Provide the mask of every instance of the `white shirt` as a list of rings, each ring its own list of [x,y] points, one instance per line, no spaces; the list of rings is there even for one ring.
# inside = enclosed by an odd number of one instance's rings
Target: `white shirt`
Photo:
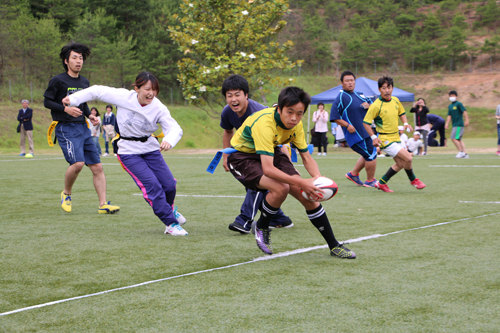
[[[414,153],[418,153],[418,148],[423,147],[423,142],[420,140],[414,140],[414,138],[413,137],[408,140],[408,149],[409,151]]]
[[[408,136],[404,133],[400,135],[401,144],[403,148],[408,149]]]
[[[123,140],[118,141],[118,153],[126,155],[137,154],[142,154],[154,151],[159,150],[160,146],[157,139],[151,136],[158,128],[158,124],[160,124],[165,135],[163,139],[173,147],[178,143],[182,136],[183,132],[181,128],[178,124],[171,116],[168,108],[164,105],[155,97],[152,103],[143,107],[139,102],[135,91],[118,88],[120,89],[104,86],[95,85],[77,92],[69,96],[70,100],[70,106],[76,106],[93,100],[97,100],[117,106],[117,121],[121,137],[149,137],[146,142]]]
[[[87,119],[88,126],[91,132],[91,135],[99,137],[100,135],[101,120],[100,116],[96,116],[99,122],[98,124],[94,126],[90,121],[91,120]]]

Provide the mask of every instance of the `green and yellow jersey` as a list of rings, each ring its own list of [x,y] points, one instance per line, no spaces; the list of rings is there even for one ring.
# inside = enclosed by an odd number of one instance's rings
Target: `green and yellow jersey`
[[[240,152],[260,154],[274,156],[274,149],[279,145],[293,143],[300,152],[308,152],[308,147],[305,138],[302,122],[290,129],[286,128],[281,121],[279,113],[273,108],[268,108],[254,113],[246,119],[242,125],[236,132],[231,140],[231,146]]]
[[[399,117],[405,114],[405,109],[397,97],[392,96],[390,101],[385,100],[380,97],[370,106],[364,119],[363,118],[363,123],[371,125],[374,120],[378,134],[381,141],[381,147],[382,149],[387,147],[394,142],[400,142],[400,137],[398,129],[399,121]]]

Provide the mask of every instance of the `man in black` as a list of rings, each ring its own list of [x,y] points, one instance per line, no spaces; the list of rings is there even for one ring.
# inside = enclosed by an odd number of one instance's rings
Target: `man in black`
[[[56,137],[67,161],[70,165],[66,172],[64,189],[61,195],[61,207],[67,212],[71,212],[71,193],[73,185],[84,165],[87,165],[93,174],[93,183],[99,198],[99,206],[98,213],[103,214],[119,212],[119,207],[111,205],[106,199],[106,181],[99,155],[86,123],[85,116],[96,126],[98,119],[92,115],[86,103],[82,104],[77,107],[70,107],[62,104],[62,99],[75,92],[89,87],[89,81],[79,74],[85,59],[91,54],[87,46],[77,43],[70,43],[62,48],[60,55],[66,72],[53,77],[50,81],[47,89],[44,94],[44,106],[51,110],[52,120],[58,122],[55,131]]]

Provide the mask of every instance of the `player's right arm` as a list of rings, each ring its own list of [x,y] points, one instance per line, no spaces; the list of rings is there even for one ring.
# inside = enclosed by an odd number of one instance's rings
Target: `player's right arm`
[[[356,132],[356,129],[352,125],[345,121],[341,119],[337,119],[333,121],[339,125],[339,126],[347,128],[347,129],[351,134]]]
[[[228,148],[231,146],[230,142],[234,134],[234,130],[232,129],[230,130],[224,129],[223,136],[223,148]],[[228,172],[229,170],[227,163],[228,154],[223,154],[223,166],[225,171]]]

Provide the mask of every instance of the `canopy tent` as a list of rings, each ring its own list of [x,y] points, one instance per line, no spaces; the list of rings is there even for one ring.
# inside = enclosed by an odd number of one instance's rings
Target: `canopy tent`
[[[359,77],[356,81],[355,91],[362,92],[366,96],[372,98],[377,98],[380,94],[378,88],[378,84],[376,81],[368,79],[364,77]],[[331,104],[340,92],[342,90],[342,86],[340,85],[316,95],[312,97],[312,104],[316,104],[322,102],[325,104]],[[414,102],[414,94],[395,87],[392,95],[398,98],[402,102]]]
[[[361,77],[356,79],[355,91],[362,92],[366,96],[373,99],[378,97],[380,94],[378,88],[378,82],[364,77]],[[312,104],[316,104],[320,102],[327,104],[332,104],[335,99],[338,95],[342,89],[341,85],[335,87],[314,96],[312,96]],[[401,102],[414,102],[414,94],[395,87],[394,87],[392,95],[397,97]],[[311,115],[310,108],[309,106],[309,111],[307,127],[310,129],[310,119]],[[306,136],[309,143],[309,131]]]

